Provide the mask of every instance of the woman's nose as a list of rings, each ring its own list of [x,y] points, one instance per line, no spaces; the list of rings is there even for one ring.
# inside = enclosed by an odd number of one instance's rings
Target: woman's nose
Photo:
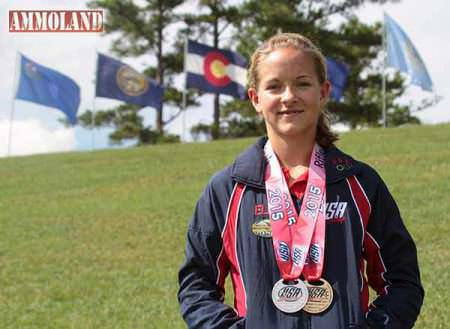
[[[280,100],[284,103],[287,103],[292,102],[297,100],[297,96],[294,88],[289,86],[286,86],[282,95],[282,99]]]

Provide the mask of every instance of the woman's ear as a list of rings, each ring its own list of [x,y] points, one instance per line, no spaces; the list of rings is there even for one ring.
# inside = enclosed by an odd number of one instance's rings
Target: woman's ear
[[[322,107],[325,106],[325,105],[328,101],[331,90],[331,83],[327,80],[321,85],[320,92],[320,103]]]
[[[255,88],[249,88],[248,91],[248,96],[253,106],[256,111],[256,112],[260,113],[259,106],[259,99]]]

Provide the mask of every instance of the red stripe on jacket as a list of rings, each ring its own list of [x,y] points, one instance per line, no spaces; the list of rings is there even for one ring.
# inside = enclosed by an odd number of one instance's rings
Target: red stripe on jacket
[[[230,268],[230,264],[227,257],[223,247],[222,248],[216,263],[218,273],[216,284],[220,290],[221,298],[222,303],[224,301],[225,289],[224,284],[225,286],[225,280],[227,275],[228,275]]]
[[[363,188],[355,176],[353,176],[347,179],[353,197],[358,209],[364,229],[363,242],[363,256],[366,261],[366,266],[365,273],[367,273],[367,280],[364,276],[364,262],[361,260],[360,267],[361,275],[363,279],[363,285],[361,295],[361,301],[364,312],[367,312],[368,308],[368,294],[367,281],[373,289],[374,288],[378,295],[383,295],[387,294],[387,288],[388,284],[384,277],[384,273],[386,272],[386,268],[382,258],[379,244],[373,236],[367,231],[367,227],[371,211],[371,205]]]
[[[367,227],[371,211],[371,206],[369,201],[361,185],[355,176],[350,176],[347,180],[353,200],[358,212],[360,219],[362,230],[362,239],[361,244],[363,249],[362,253],[364,257],[366,246]],[[365,263],[362,257],[360,260],[360,276],[362,281],[361,292],[361,307],[364,312],[368,311],[369,298],[369,294],[367,282],[367,279],[365,275]]]
[[[378,295],[383,295],[387,294],[387,282],[384,277],[384,273],[386,272],[386,268],[382,259],[379,245],[372,235],[367,232],[367,238],[365,239],[365,243],[364,247],[365,251],[365,257],[367,261],[367,274],[369,283],[371,287],[375,289]]]
[[[245,317],[247,309],[246,304],[246,294],[239,263],[236,244],[237,244],[237,232],[239,212],[240,205],[245,189],[245,185],[237,183],[230,200],[226,222],[222,236],[224,253],[223,252],[219,258],[218,263],[220,265],[222,254],[225,254],[228,259],[230,265],[231,277],[234,289],[235,298],[234,303],[239,316]],[[218,282],[223,284],[225,278],[222,279],[219,274]]]

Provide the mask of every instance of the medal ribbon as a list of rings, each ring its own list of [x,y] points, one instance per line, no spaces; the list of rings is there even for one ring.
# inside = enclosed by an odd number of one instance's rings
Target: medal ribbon
[[[272,231],[272,237],[276,260],[283,280],[291,280],[298,279],[302,273],[306,280],[313,281],[320,279],[322,273],[324,260],[325,228],[325,218],[324,213],[326,197],[326,183],[324,154],[323,150],[317,143],[314,146],[310,161],[308,180],[299,215],[297,213],[279,162],[268,140],[263,150],[268,163],[265,174],[265,180],[268,203],[268,210]]]

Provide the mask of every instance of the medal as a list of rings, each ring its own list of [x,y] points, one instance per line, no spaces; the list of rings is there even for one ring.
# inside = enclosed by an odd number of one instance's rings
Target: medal
[[[316,143],[314,146],[310,161],[308,180],[302,204],[298,213],[295,207],[278,160],[268,140],[263,150],[267,161],[265,180],[268,208],[273,246],[276,260],[282,279],[275,284],[272,290],[272,300],[278,309],[287,313],[294,313],[300,311],[308,301],[308,289],[303,281],[298,278],[303,274],[306,280],[315,281],[321,278],[324,262],[325,232],[325,218],[323,209],[325,209],[326,191],[325,156],[323,149]],[[332,292],[330,288],[331,296],[330,301],[326,306],[323,310],[328,307],[332,299]]]
[[[282,279],[276,282],[272,290],[272,299],[277,308],[282,311],[288,313],[294,313],[300,311],[304,307],[307,302],[308,298],[308,289],[303,281],[299,279],[291,281],[285,281]]]
[[[326,186],[325,157],[323,149],[315,143],[310,161],[308,179],[300,211],[296,210],[279,162],[268,140],[263,150],[267,161],[265,179],[266,191],[273,246],[278,267],[282,278],[286,281],[297,280],[302,273],[306,280],[315,281],[321,278],[324,262],[325,232],[325,219],[324,212],[326,197]]]
[[[330,284],[325,280],[321,278],[319,281],[313,283],[305,282],[308,290],[308,299],[303,309],[307,312],[312,314],[316,314],[321,313],[329,308],[332,302],[333,298],[333,290]]]

